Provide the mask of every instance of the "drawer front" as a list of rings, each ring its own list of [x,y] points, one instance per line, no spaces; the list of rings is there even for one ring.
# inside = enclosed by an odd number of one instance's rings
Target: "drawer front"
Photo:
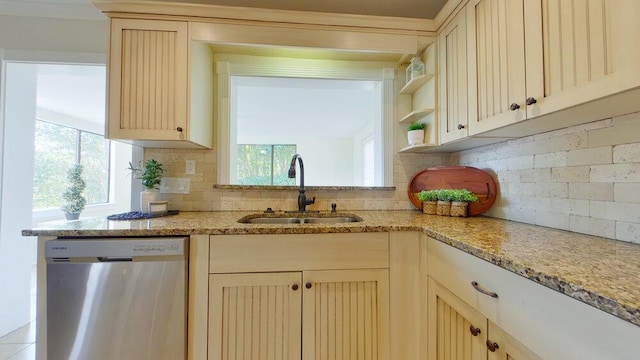
[[[636,359],[640,353],[640,327],[625,321],[542,285],[513,273],[434,239],[428,239],[427,271],[429,275],[445,286],[451,291],[517,340],[544,359]],[[494,298],[481,293],[473,288],[471,281],[475,281],[486,290],[497,293],[498,297]]]
[[[322,234],[246,235],[222,235],[210,237],[210,273],[257,272],[345,269],[389,268],[389,254],[388,233],[353,233],[351,234]]]

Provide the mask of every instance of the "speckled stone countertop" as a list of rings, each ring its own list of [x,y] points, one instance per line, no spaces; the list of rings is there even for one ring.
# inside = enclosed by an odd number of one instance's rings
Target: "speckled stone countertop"
[[[241,224],[236,221],[254,212],[184,212],[178,215],[151,219],[128,221],[110,221],[103,218],[93,218],[84,220],[43,224],[34,229],[22,231],[24,236],[62,236],[66,237],[115,236],[153,236],[207,234],[279,234],[408,231],[421,231],[434,238],[529,279],[640,326],[640,245],[632,244],[564,231],[486,217],[458,218],[424,215],[417,211],[353,211],[364,221],[353,223],[325,224]]]

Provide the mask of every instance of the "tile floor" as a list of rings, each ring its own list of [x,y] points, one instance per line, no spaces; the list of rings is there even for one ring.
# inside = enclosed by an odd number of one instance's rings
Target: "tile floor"
[[[28,324],[0,338],[0,360],[35,360],[35,340],[36,324],[35,320],[36,298],[36,276],[35,265],[32,270],[31,283],[31,322]]]

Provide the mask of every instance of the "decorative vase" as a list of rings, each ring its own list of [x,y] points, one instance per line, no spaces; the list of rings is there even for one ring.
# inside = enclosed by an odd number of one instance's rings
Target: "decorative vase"
[[[423,203],[422,201],[423,207],[423,213],[433,215],[437,213],[437,201],[424,201]]]
[[[72,213],[64,212],[66,220],[78,220],[79,218],[80,213]]]
[[[408,137],[408,141],[409,145],[416,145],[424,143],[424,130],[422,129],[420,130],[414,130],[408,131],[407,135]]]
[[[153,201],[157,201],[159,196],[159,191],[156,189],[144,189],[140,194],[140,206],[141,210],[139,210],[143,213],[148,213],[149,211],[149,202]]]
[[[437,207],[436,211],[437,215],[448,216],[450,215],[451,207],[451,202],[449,201],[439,201],[441,200],[437,201]]]
[[[450,216],[454,217],[466,217],[467,215],[468,202],[451,202]]]

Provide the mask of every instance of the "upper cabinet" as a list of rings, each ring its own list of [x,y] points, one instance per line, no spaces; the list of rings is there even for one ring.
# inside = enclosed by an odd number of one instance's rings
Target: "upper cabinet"
[[[213,119],[205,115],[212,112],[196,108],[198,104],[189,98],[191,87],[197,84],[189,80],[191,68],[189,60],[190,47],[187,22],[111,18],[111,28],[109,62],[108,107],[107,138],[123,140],[145,146],[180,147],[211,147]],[[213,100],[209,99],[207,104],[200,102],[206,109]],[[207,72],[198,76],[206,78]]]
[[[469,135],[478,135],[532,118],[546,115],[628,90],[640,86],[640,70],[637,65],[640,58],[638,47],[632,45],[640,32],[637,18],[640,14],[640,5],[637,1],[588,0],[562,1],[531,0],[473,0],[467,5],[469,34],[468,60],[472,70],[469,82],[477,85],[470,87]],[[521,136],[567,126],[621,113],[625,110],[612,103],[600,105],[593,119],[583,115],[558,118],[547,117],[539,123],[488,135]]]
[[[468,125],[467,117],[468,103],[467,97],[468,85],[466,13],[464,8],[453,19],[438,35],[438,89],[439,99],[438,104],[439,114],[438,119],[440,130],[440,145],[466,137]]]

